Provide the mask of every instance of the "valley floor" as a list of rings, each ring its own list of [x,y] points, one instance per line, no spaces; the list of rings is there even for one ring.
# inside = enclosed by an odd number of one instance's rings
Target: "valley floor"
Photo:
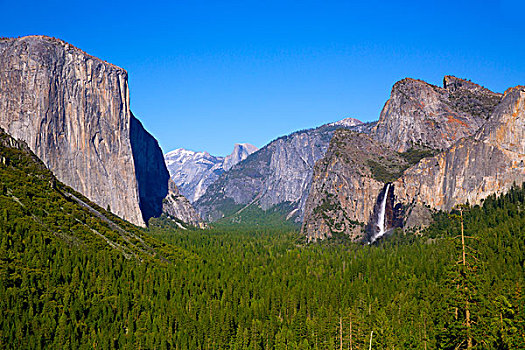
[[[234,226],[200,231],[183,231],[165,218],[153,219],[148,230],[132,229],[154,249],[153,255],[136,251],[137,258],[129,258],[94,236],[92,243],[87,232],[74,236],[84,225],[75,226],[73,216],[90,225],[98,222],[80,210],[64,216],[64,208],[74,205],[63,201],[61,210],[45,213],[36,207],[30,210],[15,202],[4,180],[0,191],[0,347],[16,349],[60,348],[87,349],[368,349],[372,330],[372,349],[463,349],[471,342],[476,349],[525,349],[525,187],[516,187],[507,196],[487,198],[483,207],[468,208],[463,214],[467,246],[465,266],[457,263],[462,257],[460,218],[438,213],[434,225],[421,235],[398,233],[377,245],[363,246],[338,237],[310,245],[295,231],[288,228],[238,229]],[[22,203],[29,194],[38,199],[39,193],[17,193]],[[46,228],[34,218],[45,217]],[[71,234],[73,238],[64,239],[59,232]]]

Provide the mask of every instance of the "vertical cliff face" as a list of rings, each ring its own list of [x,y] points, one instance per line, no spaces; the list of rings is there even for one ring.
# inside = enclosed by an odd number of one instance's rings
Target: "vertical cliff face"
[[[393,87],[390,99],[386,103],[380,115],[379,121],[371,133],[373,138],[388,145],[397,151],[403,152],[415,146],[422,146],[434,149],[443,150],[449,147],[461,138],[474,134],[487,119],[501,99],[501,94],[494,93],[474,83],[451,76],[445,76],[443,88],[432,85],[420,80],[416,80],[408,78],[397,82]]]
[[[139,121],[131,113],[130,120],[130,139],[131,149],[134,161],[135,174],[138,185],[140,203],[140,207],[143,217],[146,222],[152,217],[157,217],[161,215],[163,211],[163,199],[168,195],[169,189],[169,174],[164,162],[164,157],[156,139],[147,132]]]
[[[446,76],[443,89],[418,81],[406,80],[396,83],[392,96],[382,113],[380,122],[369,136],[339,131],[333,138],[326,156],[316,164],[312,187],[307,204],[303,229],[309,239],[324,238],[336,232],[342,232],[357,240],[364,231],[368,238],[373,237],[387,184],[391,190],[385,203],[384,213],[386,230],[397,226],[415,227],[427,224],[431,219],[429,208],[449,211],[459,203],[479,204],[487,195],[505,193],[514,183],[519,184],[525,181],[525,88],[520,86],[507,90],[504,95],[495,94],[472,82]],[[413,137],[421,134],[422,145],[435,148],[431,150],[418,148]],[[449,116],[463,122],[447,125]],[[425,131],[420,121],[432,119]],[[460,135],[464,136],[443,150],[436,151],[446,146]],[[471,127],[480,123],[481,127],[474,132]],[[452,126],[458,124],[455,135]],[[445,135],[441,141],[438,136]],[[399,113],[402,109],[406,115]],[[416,134],[410,132],[418,130]]]
[[[525,181],[525,87],[520,86],[507,90],[503,99],[487,122],[473,137],[462,140],[444,152],[434,157],[426,159],[406,171],[404,175],[396,182],[396,196],[402,203],[428,205],[434,209],[450,210],[457,204],[468,202],[472,204],[478,204],[489,195],[495,193],[499,194],[507,191],[515,183],[520,184]]]
[[[241,144],[235,144],[232,153],[225,157],[222,167],[225,171],[227,171],[240,162],[245,159],[251,154],[257,151],[259,149],[253,145],[246,143]]]
[[[355,240],[363,238],[363,229],[370,220],[378,201],[378,196],[384,191],[385,183],[399,175],[408,165],[407,161],[396,152],[374,140],[367,135],[345,130],[338,130],[333,137],[325,157],[316,163],[310,194],[306,202],[305,215],[302,230],[310,240],[330,237],[334,233],[345,233]]]
[[[57,178],[105,208],[109,206],[114,213],[136,224],[145,225],[139,206],[139,196],[129,135],[130,124],[129,95],[127,81],[127,74],[124,70],[87,55],[63,42],[43,37],[26,37],[20,39],[0,41],[0,63],[2,78],[0,82],[0,126],[16,138],[24,140],[35,154],[56,174]]]
[[[89,55],[74,47],[57,39],[40,36],[31,36],[18,39],[0,39],[0,126],[16,138],[24,140],[35,154],[52,170],[59,180],[70,186],[104,208],[110,207],[111,211],[137,225],[143,225],[150,216],[158,213],[162,202],[161,196],[167,194],[167,173],[158,144],[131,114],[129,106],[129,94],[126,71]]]
[[[405,207],[399,203],[396,204],[396,199],[394,193],[394,184],[390,183],[384,185],[383,189],[378,196],[372,214],[369,218],[364,233],[366,243],[373,243],[385,236],[389,235],[394,228],[403,227],[403,224],[405,212]]]
[[[328,134],[320,133],[311,133],[305,132],[278,139],[271,144],[271,156],[268,163],[268,173],[264,180],[264,192],[262,192],[259,202],[264,211],[278,204],[286,202],[292,203],[296,203],[301,216],[307,196],[313,172],[313,167],[316,161],[322,157],[326,151],[329,140]]]

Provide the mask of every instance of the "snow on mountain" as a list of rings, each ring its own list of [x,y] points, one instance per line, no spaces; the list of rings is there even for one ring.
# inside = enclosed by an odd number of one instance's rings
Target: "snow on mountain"
[[[367,132],[373,123],[363,123],[355,119],[348,118],[341,121],[322,125],[316,128],[297,131],[291,134],[277,138],[252,155],[245,161],[241,162],[215,181],[197,201],[193,203],[203,219],[213,222],[223,217],[231,215],[245,207],[251,205],[257,206],[263,210],[274,208],[280,212],[287,214],[288,219],[298,222],[302,220],[304,208],[310,189],[315,163],[324,156],[334,132],[339,129],[348,129],[359,132],[363,130]]]
[[[247,143],[234,144],[234,148],[231,154],[225,157],[220,157],[211,155],[207,152],[197,152],[180,148],[165,154],[165,161],[171,177],[183,195],[188,198],[191,203],[195,203],[205,193],[209,186],[217,180],[222,173],[229,170],[253,153],[259,148]],[[355,131],[368,133],[372,123],[365,123],[353,118],[347,118],[322,126],[322,129],[328,132],[326,140],[323,141],[323,147],[327,147],[333,130],[340,127],[345,128],[350,128]],[[309,164],[309,169],[313,167],[313,163]],[[323,156],[319,152],[318,157]]]
[[[212,184],[223,172],[228,170],[236,164],[245,159],[252,153],[258,150],[258,148],[247,143],[235,144],[233,152],[229,155],[225,157],[215,156],[211,155],[207,152],[197,152],[180,148],[165,154],[164,158],[169,172],[172,179],[178,187],[181,193],[193,203],[203,195],[210,184]]]
[[[330,125],[337,126],[350,127],[357,126],[362,124],[364,123],[359,120],[354,118],[346,118],[329,124]]]

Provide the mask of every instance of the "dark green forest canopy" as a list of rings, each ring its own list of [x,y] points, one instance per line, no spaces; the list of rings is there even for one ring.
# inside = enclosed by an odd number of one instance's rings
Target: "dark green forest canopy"
[[[444,213],[437,214],[435,224],[420,236],[398,232],[377,246],[361,246],[339,237],[316,244],[309,244],[292,228],[238,228],[227,226],[201,231],[181,230],[164,218],[152,220],[149,230],[139,229],[98,208],[113,224],[106,222],[63,194],[69,191],[26,151],[0,145],[0,348],[23,349],[53,348],[144,349],[337,349],[367,349],[373,330],[372,349],[443,349],[466,348],[466,337],[472,337],[474,347],[481,349],[525,349],[525,300],[523,294],[525,271],[525,186],[516,187],[505,196],[488,198],[483,205],[467,209],[463,214],[468,251],[466,268],[461,266],[460,221]],[[471,329],[465,327],[465,307],[467,301],[473,322]],[[126,248],[114,248],[107,240]],[[116,224],[128,234],[115,229]]]

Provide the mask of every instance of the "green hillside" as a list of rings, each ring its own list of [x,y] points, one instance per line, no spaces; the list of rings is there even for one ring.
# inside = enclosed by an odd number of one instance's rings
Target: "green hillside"
[[[13,349],[334,349],[368,349],[372,330],[372,349],[465,349],[470,341],[475,349],[525,349],[525,186],[516,187],[506,196],[488,198],[482,206],[463,210],[466,245],[464,266],[459,213],[436,215],[436,223],[421,235],[397,233],[377,246],[362,246],[338,237],[316,244],[309,244],[292,228],[267,227],[241,228],[231,225],[203,231],[182,230],[165,218],[153,219],[148,230],[142,230],[117,218],[60,183],[24,146],[0,134],[0,348]]]

